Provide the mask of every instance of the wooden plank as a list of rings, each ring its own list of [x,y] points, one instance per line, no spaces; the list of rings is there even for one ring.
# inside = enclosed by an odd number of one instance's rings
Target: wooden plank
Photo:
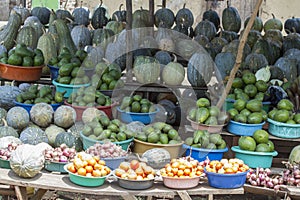
[[[262,187],[254,186],[247,184],[245,184],[244,187],[245,192],[251,193],[254,194],[262,195],[273,196],[277,196],[284,197],[288,194],[287,193],[286,191],[279,191],[277,192],[273,189]]]
[[[182,200],[192,200],[192,199],[187,192],[188,191],[182,190],[180,190],[176,192],[178,193],[178,194]]]
[[[15,192],[18,200],[25,200],[29,199],[27,197],[26,187],[18,186],[13,187],[15,188]]]
[[[15,191],[11,189],[5,188],[1,188],[0,191],[0,195],[8,196],[11,195],[15,195]]]
[[[42,198],[47,191],[46,189],[38,189],[35,193],[31,198],[31,200],[38,200],[42,199]]]
[[[128,195],[122,195],[122,198],[125,200],[137,200],[137,198],[135,196],[127,194]]]

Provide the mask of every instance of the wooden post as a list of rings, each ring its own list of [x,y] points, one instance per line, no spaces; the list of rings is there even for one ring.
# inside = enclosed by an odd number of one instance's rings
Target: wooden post
[[[166,0],[162,0],[162,7],[165,8],[166,6]]]
[[[153,36],[154,34],[154,0],[149,0],[149,14],[150,30],[150,35]]]
[[[243,55],[243,50],[245,45],[247,41],[247,38],[253,24],[258,12],[263,0],[257,0],[257,2],[251,17],[246,27],[241,39],[238,47],[238,51],[234,67],[233,68],[231,71],[225,90],[222,94],[217,104],[218,107],[221,108],[231,88],[233,81],[238,70],[241,64]]]
[[[132,82],[132,67],[133,63],[132,44],[132,6],[132,0],[126,0],[126,11],[127,9],[126,16],[126,54],[126,68],[127,82]]]

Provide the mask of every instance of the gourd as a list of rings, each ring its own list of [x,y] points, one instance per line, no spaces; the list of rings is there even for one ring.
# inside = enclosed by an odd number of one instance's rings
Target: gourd
[[[90,32],[88,28],[82,25],[79,25],[74,27],[71,32],[71,36],[74,43],[78,50],[79,49],[84,49],[85,46],[90,45],[91,45],[92,41],[91,43],[92,40]]]
[[[206,52],[204,48],[198,44],[195,40],[187,39],[180,39],[176,44],[176,48],[175,53],[183,58],[187,60],[190,59],[190,58],[194,53],[199,52]]]
[[[154,23],[156,27],[159,27],[162,22],[164,24],[164,28],[168,28],[168,29],[172,28],[173,25],[175,20],[175,16],[172,10],[169,9],[165,7],[162,7],[155,12],[154,17]]]
[[[211,40],[215,37],[216,33],[216,29],[213,23],[207,20],[205,20],[200,22],[199,22],[195,28],[194,32],[196,36],[197,35],[202,35],[206,36],[209,40]]]
[[[222,80],[225,80],[225,77],[229,75],[235,63],[236,57],[235,55],[229,52],[221,52],[216,55],[215,60],[214,59],[217,68]]]
[[[227,8],[225,8],[222,12],[222,23],[223,29],[229,31],[233,31],[237,33],[238,33],[241,27],[241,19],[239,13],[237,9],[229,5],[229,3],[227,0]]]
[[[234,54],[236,57],[237,53],[240,40],[236,39],[237,40],[234,40],[229,43],[222,48],[222,52],[230,52]],[[243,54],[243,58],[244,60],[246,56],[251,53],[251,49],[249,45],[246,43],[244,47]]]
[[[279,19],[278,20],[272,12],[272,17],[274,18],[269,19],[265,22],[264,27],[263,26],[265,32],[270,29],[279,29],[277,30],[282,31],[283,27],[282,23]]]
[[[186,26],[181,24],[177,24],[177,26],[176,24],[172,30],[174,31],[172,35],[173,39],[175,39],[182,38],[187,39],[186,35],[187,36],[191,38],[195,37],[194,36],[194,32],[193,27],[186,27]],[[177,33],[178,32],[180,33]]]
[[[283,41],[283,37],[282,32],[276,29],[270,29],[266,31],[263,37],[265,39],[270,39],[272,41],[279,42],[277,43],[282,43]]]
[[[60,133],[65,132],[65,129],[62,128],[53,124],[51,125],[45,129],[45,133],[48,139],[49,144],[52,146],[54,145],[55,140],[56,136]]]
[[[184,68],[181,64],[177,62],[177,58],[176,55],[174,61],[167,64],[163,69],[162,74],[162,78],[163,82],[164,82],[168,85],[174,86],[179,85],[182,83],[185,77],[185,72]]]
[[[35,145],[42,142],[48,143],[48,139],[45,133],[41,128],[37,127],[28,127],[22,131],[20,135],[20,141],[21,139],[22,143],[27,144]]]
[[[5,27],[0,33],[0,40],[2,45],[6,47],[6,49],[10,49],[14,46],[18,31],[21,26],[22,22],[21,16],[16,12],[17,11],[12,10],[8,19],[7,25]]]
[[[106,16],[106,12],[107,12],[105,8],[103,7],[102,6],[102,2],[103,4],[102,0],[100,0],[100,5],[96,9],[93,14],[92,16],[91,23],[91,24],[94,29],[103,28],[108,22],[108,18]]]
[[[266,67],[268,64],[268,62],[266,58],[263,54],[252,53],[248,55],[245,60],[245,64],[247,68],[248,69],[252,72],[254,73],[258,70],[263,67]]]
[[[149,10],[143,9],[141,6],[141,8],[134,11],[132,18],[132,27],[135,28],[140,28],[147,27],[151,26],[151,24],[149,20]]]
[[[124,28],[124,26],[122,22],[116,21],[110,21],[106,24],[105,28],[113,31],[114,35],[116,35],[120,33]]]
[[[123,4],[120,4],[119,9],[120,10],[115,11],[112,15],[112,20],[115,21],[126,22],[126,10],[122,10]]]
[[[31,11],[31,15],[34,16],[36,16],[40,21],[43,25],[45,25],[49,23],[50,13],[51,13],[49,9],[46,7],[34,7]]]
[[[24,23],[24,26],[29,26],[34,28],[37,36],[37,39],[46,32],[44,25],[42,24],[38,18],[34,16],[31,16],[27,18]]]
[[[44,60],[45,64],[48,64],[49,60],[54,57],[57,57],[57,50],[53,37],[52,33],[44,33],[39,39],[38,41],[37,48],[41,50],[43,52]]]
[[[74,108],[67,106],[63,105],[59,107],[58,108],[54,113],[54,124],[61,127],[66,129],[70,127],[75,123],[76,119],[76,110],[75,112]]]
[[[260,39],[265,38],[265,36],[267,36],[265,32],[264,37],[262,35],[259,31],[255,30],[250,30],[249,35],[248,33],[247,43],[250,47],[252,49],[255,43]],[[244,31],[244,29],[241,33],[241,37],[242,35]]]
[[[217,31],[219,29],[220,25],[220,18],[217,12],[211,9],[210,9],[208,10],[203,13],[203,17],[202,19],[203,21],[207,20],[213,23]]]
[[[288,34],[283,40],[283,42],[282,46],[283,52],[285,52],[289,50],[290,49],[294,49],[292,48],[299,49],[300,49],[300,34],[296,33],[292,33]]]
[[[212,48],[217,52],[215,53],[220,53],[222,50],[224,46],[228,44],[228,42],[225,38],[221,37],[215,37],[210,41]]]
[[[17,6],[14,6],[13,9],[14,10],[19,14],[20,14],[22,20],[22,24],[24,24],[24,21],[27,20],[25,19],[31,15],[31,14],[29,10],[30,9],[28,9],[22,6],[24,5],[21,4]]]
[[[238,39],[238,34],[236,32],[232,31],[231,31],[222,30],[221,33],[221,37],[223,37],[225,39],[229,42],[230,42],[234,40]]]
[[[47,127],[52,123],[53,119],[53,115],[54,111],[51,105],[50,105],[46,103],[38,103],[33,105],[30,111],[30,117],[32,121],[40,127],[44,127],[43,128]]]
[[[184,8],[179,9],[175,17],[175,20],[176,24],[180,24],[185,26],[187,27],[191,27],[193,25],[194,21],[194,17],[191,11],[192,10],[190,10],[185,7],[186,5],[184,2],[183,7]]]
[[[154,83],[157,81],[160,74],[160,65],[158,61],[155,58],[147,56],[137,56],[135,59],[134,64],[133,71],[136,78],[139,83],[145,84],[150,83]]]
[[[72,15],[74,20],[74,24],[78,25],[82,25],[87,26],[89,23],[89,18],[90,12],[87,8],[83,8],[82,5],[82,0],[81,3],[80,7],[77,7],[73,10]]]
[[[3,125],[1,126],[0,127],[0,138],[8,136],[12,136],[18,138],[19,136],[19,135],[15,129],[7,125],[7,123],[4,118],[1,118],[1,121]]]
[[[292,33],[296,31],[298,33],[300,33],[300,18],[297,18],[293,17],[288,19],[284,22],[284,29],[287,34]]]
[[[170,162],[171,158],[170,154],[166,149],[160,148],[152,148],[152,149],[145,151],[142,155],[142,156],[141,160],[145,161],[147,164],[155,169],[159,169],[163,167],[168,163]]]
[[[172,57],[171,56],[168,52],[164,51],[159,51],[154,55],[156,56],[154,56],[157,61],[158,59],[158,62],[162,65],[166,65],[172,61]]]
[[[7,112],[6,121],[7,119],[7,124],[13,128],[20,131],[24,128],[28,126],[29,122],[29,117],[30,119],[28,112],[23,108],[19,106],[17,106],[12,108]]]
[[[281,57],[275,62],[274,66],[275,66],[279,67],[282,71],[284,75],[284,76],[288,81],[292,81],[297,78],[297,73],[298,75],[297,68],[297,60],[288,58],[286,57]]]
[[[203,48],[207,46],[210,42],[208,38],[206,36],[202,35],[198,35],[194,37],[193,41],[194,41],[203,47]]]
[[[169,29],[164,28],[159,26],[157,34],[155,38],[157,42],[159,49],[165,51],[174,52],[175,46],[175,45],[170,35]]]
[[[272,47],[269,41],[264,39],[259,39],[254,45],[252,49],[252,53],[254,53],[263,54],[266,58],[268,60],[268,64],[275,64],[273,63],[277,60],[276,59],[273,52]]]
[[[0,86],[0,107],[5,109],[8,110],[11,108],[15,106],[14,100],[17,98],[15,97],[21,93],[21,89],[15,86],[3,85],[5,86]]]
[[[12,152],[10,159],[10,164],[11,168],[18,176],[26,178],[31,178],[37,175],[44,166],[45,159],[42,151],[39,150],[36,146],[28,144],[24,144],[19,146],[18,146],[16,150]]]
[[[190,59],[188,63],[187,72],[187,77],[190,84],[194,87],[204,87],[210,80],[213,74],[213,72],[215,68],[215,64],[211,57],[206,53],[195,53]]]
[[[107,116],[104,111],[102,111],[94,107],[90,107],[86,109],[85,109],[82,114],[82,121],[85,125],[86,124],[92,121],[93,121],[94,118],[99,118],[103,116],[106,117],[104,116],[108,117]]]
[[[253,24],[251,28],[252,30],[256,30],[260,32],[263,30],[263,23],[261,18],[257,16],[257,18],[256,16]],[[250,17],[247,17],[244,23],[244,27],[245,29],[250,19]]]
[[[36,49],[38,41],[38,39],[36,31],[33,27],[29,26],[25,26],[21,28],[17,36],[16,41],[17,44],[24,44],[32,49]]]
[[[0,125],[1,126],[5,125],[4,124],[3,120],[1,120],[2,119],[6,119],[7,113],[7,111],[3,108],[0,107]]]
[[[92,40],[92,45],[95,46],[99,46],[103,48],[104,49],[106,49],[108,43],[112,41],[113,41],[114,32],[112,30],[108,29],[103,29],[99,28],[99,29],[94,30]]]
[[[294,164],[299,164],[300,162],[300,145],[296,145],[298,146],[293,147],[292,151],[290,152],[289,159],[288,158],[289,163]]]
[[[64,143],[65,144],[69,147],[75,147],[76,151],[78,152],[82,150],[82,143],[80,139],[80,138],[75,137],[71,132],[61,132],[56,136],[54,144],[54,147],[58,147],[62,144]]]

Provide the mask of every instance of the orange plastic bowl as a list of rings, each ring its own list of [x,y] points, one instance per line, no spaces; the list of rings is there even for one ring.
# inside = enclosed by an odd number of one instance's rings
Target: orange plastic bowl
[[[11,80],[21,81],[28,82],[35,81],[39,80],[42,74],[42,70],[44,66],[45,65],[39,66],[29,66],[27,67],[10,65],[8,64],[0,63],[0,77],[4,79]]]

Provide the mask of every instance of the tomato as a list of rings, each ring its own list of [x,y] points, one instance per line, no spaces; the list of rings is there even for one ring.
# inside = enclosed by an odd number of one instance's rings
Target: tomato
[[[143,169],[140,167],[136,169],[135,172],[136,174],[142,176],[144,173]]]
[[[91,159],[90,159],[87,161],[89,166],[93,166],[98,162],[93,158]]]
[[[95,177],[101,177],[102,175],[100,170],[96,169],[97,170],[93,170],[92,175]]]
[[[80,168],[79,168],[77,172],[79,174],[77,175],[86,176],[86,169],[82,167]]]
[[[119,166],[119,168],[123,169],[124,171],[128,171],[130,167],[130,163],[128,162],[121,162]]]
[[[219,161],[218,164],[217,162],[215,166],[216,170],[217,170],[221,169],[223,166]]]
[[[136,170],[139,166],[139,161],[137,160],[132,160],[130,163],[130,168],[134,170]]]
[[[92,173],[93,171],[93,167],[89,165],[85,167],[86,173]]]
[[[121,175],[126,173],[125,172],[123,169],[117,168],[115,171],[115,175],[119,177],[123,176]],[[97,170],[100,172],[100,170],[96,169]],[[95,171],[95,170],[94,169],[94,171]]]

